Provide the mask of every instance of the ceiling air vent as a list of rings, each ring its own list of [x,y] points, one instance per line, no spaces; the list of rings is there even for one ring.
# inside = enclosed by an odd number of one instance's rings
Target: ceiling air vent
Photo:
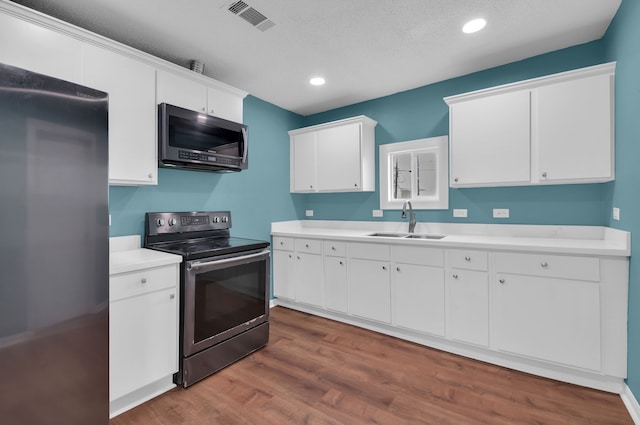
[[[229,5],[228,10],[234,14],[239,16],[256,28],[262,31],[265,31],[275,25],[274,23],[261,13],[241,0],[233,2]]]

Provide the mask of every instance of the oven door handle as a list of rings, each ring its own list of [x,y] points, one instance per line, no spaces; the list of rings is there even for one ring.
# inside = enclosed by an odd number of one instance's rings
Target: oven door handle
[[[195,270],[206,267],[214,265],[221,265],[229,263],[232,263],[262,256],[271,252],[267,249],[256,253],[246,255],[227,258],[226,259],[216,260],[198,263],[192,263],[187,266],[188,270]]]

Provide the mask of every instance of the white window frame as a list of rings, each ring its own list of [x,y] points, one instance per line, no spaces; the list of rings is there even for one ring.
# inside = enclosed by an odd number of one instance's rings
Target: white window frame
[[[445,210],[449,208],[448,196],[449,192],[448,175],[449,160],[448,155],[448,136],[437,137],[380,145],[379,153],[380,209],[395,210],[402,209],[404,202],[411,201],[413,209],[441,209]],[[416,178],[412,178],[412,195],[410,199],[394,199],[392,195],[393,189],[393,172],[392,155],[402,153],[408,153],[412,155],[412,175],[417,176],[415,155],[425,151],[432,151],[436,154],[437,174],[437,192],[435,196],[417,196],[415,192]]]

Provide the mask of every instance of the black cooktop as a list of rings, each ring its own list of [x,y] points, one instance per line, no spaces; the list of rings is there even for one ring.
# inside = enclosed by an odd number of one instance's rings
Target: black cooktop
[[[231,216],[229,211],[213,211],[209,212],[193,212],[145,213],[145,248],[181,255],[185,261],[238,253],[263,249],[271,244],[266,241],[231,237],[229,231],[231,227]]]
[[[269,246],[269,242],[258,240],[230,237],[214,237],[183,241],[173,241],[148,244],[147,248],[180,255],[186,260],[192,260],[216,256],[226,255],[241,252],[257,250],[263,249]]]

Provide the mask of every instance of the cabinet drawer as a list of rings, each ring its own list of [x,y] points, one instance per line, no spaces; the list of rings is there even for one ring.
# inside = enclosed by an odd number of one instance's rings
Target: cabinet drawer
[[[346,243],[339,241],[332,241],[324,241],[324,255],[333,256],[337,256],[342,257],[346,256]]]
[[[348,245],[349,257],[354,258],[358,258],[374,260],[388,261],[390,258],[390,250],[388,245],[384,244],[356,243],[349,243]]]
[[[294,239],[289,237],[285,237],[275,236],[273,238],[273,249],[276,250],[284,250],[293,251],[294,247]]]
[[[444,263],[444,253],[443,249],[422,247],[406,246],[392,246],[391,248],[392,258],[394,262],[429,266],[442,267]]]
[[[488,262],[487,258],[488,256],[486,251],[468,250],[449,250],[447,251],[449,258],[451,267],[456,268],[473,270],[484,271],[488,271]]]
[[[548,277],[593,281],[599,281],[600,277],[599,262],[598,258],[592,257],[561,256],[557,255],[534,254],[495,253],[495,267],[497,272]]]
[[[167,288],[177,288],[177,282],[178,278],[177,271],[177,266],[172,265],[149,269],[115,275],[110,277],[110,301],[131,297]]]
[[[295,250],[298,252],[303,252],[317,254],[322,254],[322,241],[315,239],[295,239]]]

